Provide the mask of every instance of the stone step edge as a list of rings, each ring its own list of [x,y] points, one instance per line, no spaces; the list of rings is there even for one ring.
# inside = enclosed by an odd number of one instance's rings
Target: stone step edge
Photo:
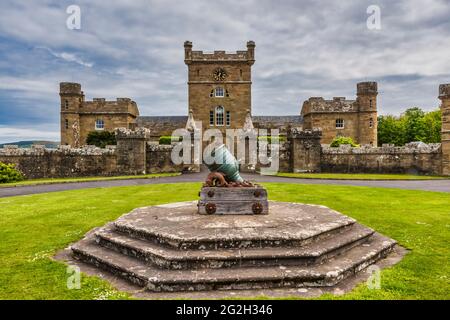
[[[314,243],[298,248],[258,248],[240,249],[198,250],[184,251],[159,246],[150,241],[132,238],[117,232],[109,226],[102,228],[95,233],[95,239],[98,244],[112,250],[156,265],[161,268],[178,269],[201,268],[217,268],[228,267],[280,265],[284,263],[291,265],[307,265],[320,263],[324,260],[342,253],[366,241],[375,232],[371,229],[357,224],[352,229],[318,243]],[[127,244],[127,240],[132,241]]]
[[[137,259],[125,256],[108,249],[99,247],[92,238],[82,240],[84,248],[80,247],[80,244],[72,246],[74,257],[80,260],[87,262],[131,281],[151,291],[182,291],[255,289],[289,287],[309,287],[332,286],[383,258],[393,251],[397,243],[394,241],[376,233],[373,237],[377,245],[376,249],[370,251],[353,262],[345,260],[353,253],[360,253],[362,246],[354,248],[348,252],[329,261],[315,268],[309,267],[297,268],[297,276],[284,271],[280,268],[271,267],[255,268],[241,268],[245,272],[250,270],[251,276],[235,277],[241,270],[233,268],[231,277],[224,277],[223,269],[211,269],[201,272],[196,272],[191,270],[181,271],[166,270],[162,269],[155,270]],[[268,277],[254,276],[268,269],[276,274]],[[347,265],[341,269],[329,269],[338,262],[340,262]],[[204,275],[208,273],[219,277],[201,278],[197,274]],[[185,274],[188,278],[175,279],[173,275]],[[160,279],[164,274],[171,275],[173,279]],[[128,268],[123,265],[130,261],[133,267]],[[101,254],[95,253],[95,248],[102,248]],[[119,263],[111,261],[111,257],[118,259]],[[155,273],[150,275],[149,271]]]
[[[248,239],[244,238],[240,239],[229,239],[221,240],[220,243],[225,246],[217,247],[217,241],[204,239],[186,240],[176,237],[170,237],[166,235],[162,235],[157,233],[149,232],[128,226],[117,221],[113,222],[114,228],[119,232],[126,234],[131,237],[143,240],[151,241],[159,245],[163,245],[181,250],[198,249],[213,249],[252,248],[294,247],[298,247],[310,244],[315,242],[346,231],[352,227],[357,222],[354,220],[350,220],[343,224],[323,232],[318,232],[305,238],[293,239],[278,238],[274,239]]]

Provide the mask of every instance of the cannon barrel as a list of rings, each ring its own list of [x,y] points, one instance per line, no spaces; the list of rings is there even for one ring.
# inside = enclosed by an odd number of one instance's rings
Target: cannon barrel
[[[240,176],[239,171],[239,164],[235,157],[229,151],[224,144],[222,144],[215,148],[212,154],[215,159],[214,163],[210,164],[206,164],[208,168],[211,172],[220,172],[224,174],[228,182],[244,182],[244,179]]]

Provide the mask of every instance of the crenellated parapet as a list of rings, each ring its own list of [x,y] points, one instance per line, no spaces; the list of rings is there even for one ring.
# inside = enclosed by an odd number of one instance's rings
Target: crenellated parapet
[[[247,50],[241,50],[234,52],[228,52],[221,50],[216,50],[213,52],[206,52],[198,50],[194,51],[192,49],[193,46],[191,41],[185,41],[184,45],[185,51],[185,63],[190,64],[193,62],[209,62],[207,61],[215,62],[219,61],[226,62],[246,62],[251,65],[255,62],[255,41],[247,41]]]
[[[441,84],[439,87],[439,98],[442,99],[450,99],[450,84]]]
[[[357,95],[377,95],[378,93],[378,86],[377,82],[359,82],[361,83],[357,83]]]

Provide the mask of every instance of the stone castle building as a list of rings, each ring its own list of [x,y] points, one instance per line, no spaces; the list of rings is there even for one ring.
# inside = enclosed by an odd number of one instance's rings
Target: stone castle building
[[[93,101],[86,101],[84,93],[81,89],[81,85],[76,83],[69,83],[65,82],[60,84],[61,114],[60,124],[61,130],[61,144],[76,147],[86,144],[86,139],[90,131],[114,131],[115,128],[121,127],[130,128],[136,123],[136,119],[139,115],[139,111],[136,103],[128,98],[119,98],[115,101],[107,101],[102,98],[94,98]]]
[[[304,122],[303,127],[305,129],[322,128],[322,144],[328,144],[336,137],[341,136],[352,137],[354,141],[360,144],[377,146],[377,82],[363,82],[357,84],[357,96],[356,100],[348,100],[344,97],[334,97],[333,100],[325,100],[321,97],[312,97],[304,102],[301,113]]]
[[[81,85],[76,83],[60,83],[61,109],[61,144],[76,146],[85,145],[88,133],[92,131],[112,131],[118,127],[132,128],[139,127],[150,129],[151,140],[157,141],[160,136],[170,136],[173,131],[188,126],[188,119],[201,122],[203,130],[214,128],[221,130],[253,127],[265,129],[280,129],[281,134],[286,134],[290,128],[302,128],[307,129],[322,128],[321,143],[328,144],[337,136],[348,136],[358,143],[364,145],[369,144],[377,146],[377,82],[358,82],[356,100],[350,100],[340,97],[327,100],[317,97],[313,97],[304,102],[301,112],[297,115],[275,116],[253,116],[252,103],[252,66],[255,62],[255,42],[247,41],[247,50],[230,53],[219,51],[208,53],[192,50],[192,42],[186,41],[184,45],[185,54],[184,61],[188,68],[188,104],[185,116],[140,116],[136,103],[129,98],[119,98],[115,101],[107,101],[98,97],[90,101],[85,101],[84,94],[81,90]]]

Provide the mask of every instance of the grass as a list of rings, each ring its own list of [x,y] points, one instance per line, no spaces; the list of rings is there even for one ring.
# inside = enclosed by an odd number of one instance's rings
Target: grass
[[[284,177],[294,178],[309,179],[322,179],[345,180],[429,180],[444,179],[448,179],[448,177],[434,176],[415,175],[401,174],[353,174],[323,173],[278,173],[277,176]]]
[[[115,290],[107,282],[95,277],[83,276],[81,290],[68,290],[66,284],[68,275],[64,264],[51,259],[55,252],[78,240],[93,227],[100,226],[138,207],[170,202],[195,200],[201,183],[184,183],[89,189],[0,199],[0,299],[129,299],[128,294]],[[271,200],[323,204],[352,217],[384,234],[397,240],[402,245],[412,251],[398,264],[382,271],[381,290],[369,290],[363,283],[351,292],[339,297],[324,294],[323,299],[450,299],[450,275],[450,199],[447,193],[361,187],[281,184],[265,183]]]
[[[33,185],[47,184],[66,183],[84,182],[99,181],[123,180],[134,179],[146,179],[162,177],[178,176],[181,173],[160,173],[156,174],[136,175],[126,176],[122,176],[100,177],[91,177],[69,178],[56,178],[34,179],[26,180],[17,182],[0,184],[0,188],[3,187],[15,187]]]

